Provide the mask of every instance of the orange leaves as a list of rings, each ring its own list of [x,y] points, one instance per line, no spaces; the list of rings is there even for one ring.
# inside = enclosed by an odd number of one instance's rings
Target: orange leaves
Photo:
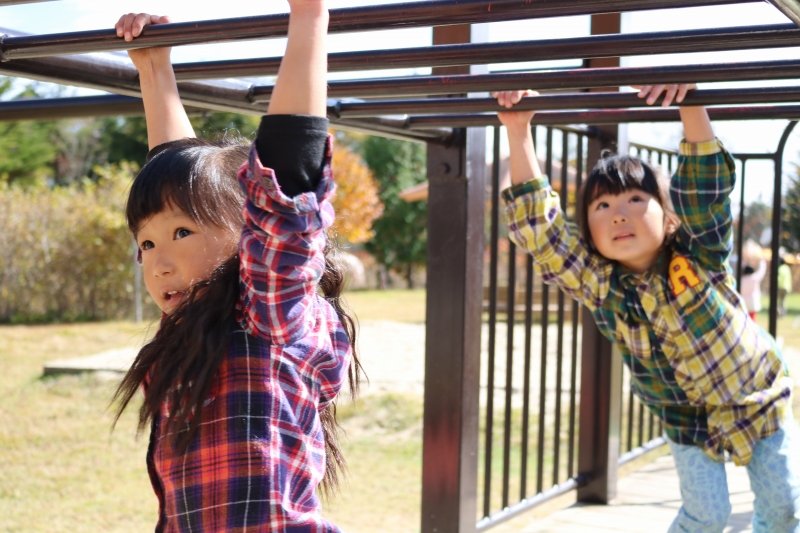
[[[381,216],[383,212],[383,205],[378,196],[378,184],[371,171],[359,156],[344,146],[339,145],[334,148],[333,163],[334,176],[337,184],[337,192],[333,199],[333,205],[336,212],[336,231],[339,238],[352,243],[359,243],[367,241],[373,236],[372,225],[374,220]]]

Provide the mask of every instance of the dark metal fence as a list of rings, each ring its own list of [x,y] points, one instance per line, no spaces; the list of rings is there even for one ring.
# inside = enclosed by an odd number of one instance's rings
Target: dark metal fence
[[[500,148],[501,128],[495,126],[490,195],[487,278],[485,282],[486,358],[484,365],[481,446],[482,451],[479,532],[488,529],[554,497],[578,487],[577,442],[579,429],[578,396],[581,319],[580,306],[561,291],[536,279],[532,256],[518,249],[508,238],[500,197],[501,188],[505,186]],[[575,192],[580,186],[586,166],[588,130],[544,128],[533,128],[537,152],[543,160],[543,170],[561,196],[562,207],[570,216],[574,215]]]

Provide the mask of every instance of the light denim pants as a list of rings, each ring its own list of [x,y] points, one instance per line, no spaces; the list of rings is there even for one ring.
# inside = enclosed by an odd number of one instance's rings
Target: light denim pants
[[[751,462],[746,466],[754,495],[753,533],[800,533],[800,426],[792,419],[785,423],[781,429],[771,436],[758,442],[754,449]],[[669,533],[722,533],[727,524],[731,508],[724,464],[713,460],[698,446],[677,444],[668,439],[669,444],[680,480],[680,486],[683,503],[678,515],[669,529]]]

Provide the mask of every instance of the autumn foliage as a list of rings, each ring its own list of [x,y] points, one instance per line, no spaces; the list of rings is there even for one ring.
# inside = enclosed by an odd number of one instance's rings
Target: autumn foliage
[[[370,170],[360,156],[343,146],[339,145],[335,148],[333,156],[333,165],[335,180],[337,184],[337,192],[332,202],[336,213],[336,231],[339,239],[352,243],[366,242],[374,236],[372,228],[373,221],[380,217],[383,212],[383,205],[379,198],[378,189],[378,184]]]

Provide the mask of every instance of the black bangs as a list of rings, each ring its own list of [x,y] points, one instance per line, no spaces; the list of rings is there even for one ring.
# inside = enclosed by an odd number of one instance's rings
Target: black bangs
[[[615,196],[632,189],[638,189],[653,195],[663,204],[662,191],[655,173],[650,166],[637,158],[625,156],[612,156],[601,159],[595,167],[585,183],[582,198],[586,207],[599,197],[605,194],[610,194]]]
[[[147,219],[169,207],[180,209],[200,225],[208,223],[224,228],[234,229],[242,224],[241,210],[244,202],[244,197],[236,178],[239,166],[246,161],[248,154],[247,147],[237,144],[222,145],[198,139],[185,139],[180,142],[169,143],[168,147],[156,153],[145,165],[133,181],[126,208],[126,218],[129,229],[135,236]]]
[[[577,197],[577,207],[578,223],[582,238],[591,251],[596,251],[588,225],[588,208],[596,199],[605,194],[609,194],[615,196],[633,189],[644,191],[655,198],[667,214],[675,215],[669,193],[669,177],[640,159],[628,156],[605,155],[597,164],[582,185]]]

